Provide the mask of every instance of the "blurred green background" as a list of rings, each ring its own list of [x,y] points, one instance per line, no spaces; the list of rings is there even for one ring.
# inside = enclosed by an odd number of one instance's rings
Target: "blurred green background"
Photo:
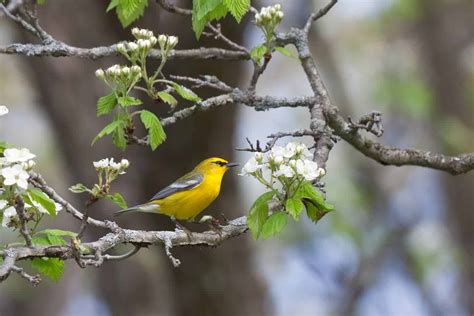
[[[106,263],[98,269],[81,269],[73,262],[66,263],[66,274],[57,285],[47,280],[35,288],[15,275],[0,286],[0,315],[324,315],[474,315],[474,177],[472,173],[455,177],[435,171],[413,167],[385,167],[368,160],[341,140],[331,153],[325,182],[329,200],[338,209],[315,225],[308,221],[292,223],[282,235],[272,240],[255,242],[247,235],[226,242],[217,249],[197,248],[174,249],[174,253],[183,263],[178,269],[173,268],[161,247],[150,247],[124,262]],[[356,118],[373,110],[382,111],[386,133],[379,141],[393,146],[410,147],[452,154],[474,151],[474,1],[467,0],[341,0],[328,15],[316,23],[311,32],[312,51],[333,99],[344,115]],[[2,55],[0,59],[0,103],[9,107],[11,113],[0,120],[0,138],[31,149],[38,157],[37,170],[62,194],[79,207],[85,201],[67,191],[67,187],[77,182],[90,183],[94,181],[93,160],[111,156],[129,159],[132,165],[116,186],[130,205],[142,201],[205,158],[217,155],[243,163],[251,156],[233,149],[245,146],[245,137],[263,140],[268,134],[306,127],[309,123],[307,109],[280,109],[262,113],[238,105],[198,114],[167,129],[168,141],[155,152],[132,146],[125,152],[117,151],[107,138],[90,147],[91,140],[107,120],[95,118],[95,104],[98,97],[106,93],[106,87],[94,77],[94,70],[118,62],[120,58],[107,58],[95,61],[75,58],[32,58]],[[39,9],[40,22],[56,38],[74,46],[89,47],[111,44],[130,37],[128,30],[123,30],[113,14],[105,14],[106,1],[49,1]],[[298,61],[276,54],[256,89],[260,95],[288,96],[309,95],[310,90]],[[254,179],[240,177],[233,173],[226,176],[222,194],[208,210],[214,216],[224,212],[229,219],[244,214],[262,189]],[[175,61],[166,65],[167,73],[193,75],[213,73],[232,85],[246,86],[252,70],[249,62]],[[136,24],[156,32],[179,35],[181,49],[199,46],[193,36],[188,19],[167,14],[151,1],[144,18]],[[327,2],[306,0],[280,1],[286,14],[279,30],[303,25],[308,15]],[[261,36],[248,15],[238,28],[230,18],[223,23],[223,32],[250,48],[260,43]],[[118,219],[121,226],[140,229],[172,229],[167,218],[143,214]],[[35,40],[6,18],[0,18],[0,45]],[[54,223],[44,224],[77,231],[78,224],[63,213]],[[92,208],[91,216],[109,219],[112,205],[104,202]],[[16,234],[0,230],[1,243],[14,239]],[[92,240],[102,233],[89,228],[85,239]],[[252,1],[254,7],[277,2]],[[150,104],[152,110],[165,115],[165,110]],[[203,45],[219,45],[214,40],[204,39]],[[211,95],[212,91],[199,91],[201,96]],[[181,1],[182,6],[190,6],[190,1]]]

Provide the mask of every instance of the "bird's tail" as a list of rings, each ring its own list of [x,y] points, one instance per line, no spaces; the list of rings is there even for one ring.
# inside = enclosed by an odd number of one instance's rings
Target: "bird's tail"
[[[136,212],[155,213],[159,212],[160,208],[158,204],[152,203],[147,203],[145,204],[137,205],[129,208],[117,211],[114,214],[114,216],[119,216],[128,213]]]

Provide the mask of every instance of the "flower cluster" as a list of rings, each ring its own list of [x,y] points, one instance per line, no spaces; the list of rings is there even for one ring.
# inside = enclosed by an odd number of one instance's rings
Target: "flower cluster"
[[[8,114],[9,111],[7,107],[2,105],[0,105],[0,116],[2,116]]]
[[[271,24],[275,25],[279,23],[282,19],[284,15],[283,11],[281,9],[281,4],[277,4],[273,6],[263,7],[260,11],[260,12],[255,15],[255,20],[257,25],[262,26],[268,25]]]
[[[93,164],[94,168],[97,170],[99,179],[99,187],[98,185],[99,190],[105,189],[106,192],[111,183],[120,175],[125,174],[125,170],[129,167],[130,163],[127,159],[123,159],[119,162],[115,162],[113,158],[106,158],[98,161],[94,161]]]
[[[21,189],[27,189],[28,185],[28,181],[29,176],[28,171],[34,167],[35,163],[34,161],[35,155],[31,153],[28,149],[24,148],[20,149],[14,148],[9,148],[4,150],[4,157],[0,158],[0,174],[1,182],[5,186],[12,186],[17,187]]]
[[[136,65],[129,67],[116,64],[104,70],[102,69],[97,69],[95,74],[98,79],[103,80],[110,84],[113,83],[117,85],[121,84],[127,86],[137,81],[141,78],[141,68]]]
[[[311,160],[312,154],[304,144],[293,142],[287,144],[286,147],[274,146],[270,152],[266,155],[260,152],[255,153],[254,157],[250,158],[248,162],[243,167],[241,175],[248,175],[253,176],[260,180],[265,180],[265,183],[273,184],[274,179],[283,180],[279,182],[288,182],[284,178],[292,180],[300,180],[313,181],[325,174],[324,169],[318,167],[317,163]],[[271,181],[266,181],[264,177],[264,171],[270,171]]]

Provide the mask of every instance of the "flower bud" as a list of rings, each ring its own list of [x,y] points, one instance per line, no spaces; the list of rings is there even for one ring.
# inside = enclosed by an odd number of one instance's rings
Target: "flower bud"
[[[122,168],[124,169],[129,167],[130,164],[128,160],[126,159],[122,159],[120,163]]]
[[[281,11],[281,7],[282,8],[280,4],[276,4],[275,6],[274,4],[274,7],[277,11]]]
[[[162,34],[158,36],[158,41],[161,48],[163,49],[167,42],[168,37],[166,35]]]
[[[131,32],[132,32],[132,35],[136,37],[140,35],[139,34],[140,30],[136,27],[134,27]]]
[[[256,152],[255,155],[255,160],[260,163],[264,162],[263,161],[264,156],[262,152]]]
[[[131,72],[134,74],[141,74],[141,68],[139,66],[135,65],[131,67]]]
[[[168,39],[168,43],[170,47],[171,48],[172,48],[177,45],[178,41],[178,37],[174,36],[169,36]]]
[[[103,80],[104,80],[105,76],[104,70],[102,69],[98,69],[95,71],[95,75],[98,79]]]
[[[149,39],[151,44],[151,46],[155,46],[158,40],[157,39],[155,36],[151,36]]]
[[[117,47],[117,51],[118,51],[122,53],[126,52],[126,49],[124,44],[122,43],[118,43],[116,47]]]
[[[283,18],[284,14],[282,11],[278,11],[276,14],[277,18],[280,20]]]
[[[134,51],[138,49],[138,45],[137,44],[133,42],[129,42],[127,45],[127,46],[130,51]]]
[[[130,73],[130,68],[128,67],[124,67],[121,69],[121,73],[125,75],[129,75]]]

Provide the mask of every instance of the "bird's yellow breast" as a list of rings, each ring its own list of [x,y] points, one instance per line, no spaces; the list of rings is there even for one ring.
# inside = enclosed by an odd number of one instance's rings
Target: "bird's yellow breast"
[[[192,220],[212,203],[219,194],[223,174],[217,174],[215,175],[206,175],[201,184],[190,190],[175,193],[167,197],[153,202],[160,206],[159,213],[174,217],[180,220]]]

